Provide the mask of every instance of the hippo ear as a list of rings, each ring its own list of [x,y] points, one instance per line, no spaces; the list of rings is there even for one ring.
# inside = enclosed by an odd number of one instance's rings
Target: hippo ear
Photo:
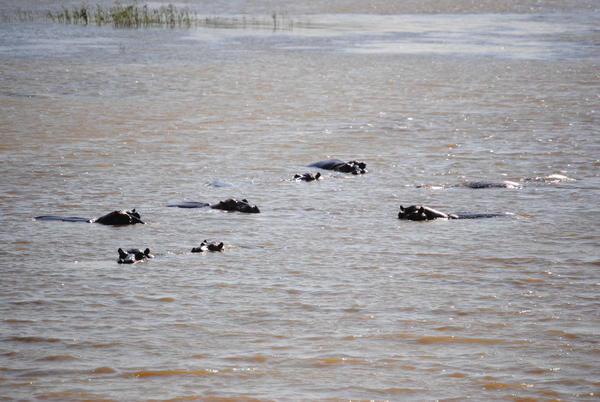
[[[418,212],[420,214],[424,213],[425,211],[423,206],[421,206]]]
[[[404,212],[405,210],[405,208],[401,205],[400,207],[400,211]]]

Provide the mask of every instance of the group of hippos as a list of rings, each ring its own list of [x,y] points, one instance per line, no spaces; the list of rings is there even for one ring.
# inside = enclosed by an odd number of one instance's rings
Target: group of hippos
[[[154,257],[150,252],[149,247],[142,251],[141,249],[130,249],[125,251],[121,248],[118,249],[119,259],[116,261],[120,264],[131,264],[146,261]],[[206,239],[198,247],[194,247],[191,251],[193,253],[199,253],[207,251],[217,252],[218,251],[222,251],[224,247],[224,242],[219,242],[221,243],[213,242],[209,243]]]
[[[465,219],[503,217],[516,217],[514,213],[460,213],[446,214],[429,207],[420,205],[414,205],[407,207],[401,205],[398,220],[423,221],[441,219]],[[106,225],[123,225],[144,224],[138,212],[134,209],[130,211],[124,210],[111,212],[98,218],[92,219],[76,217],[46,216],[40,216],[33,218],[37,220],[57,220],[64,221],[98,223]],[[257,205],[251,205],[246,199],[238,200],[230,198],[215,204],[211,204],[200,202],[184,202],[166,205],[167,207],[190,208],[207,208],[248,213],[261,213]],[[333,171],[357,175],[367,173],[365,162],[351,161],[347,162],[337,159],[330,159],[313,163],[307,166]],[[147,247],[145,250],[137,249],[124,250],[119,247],[118,251],[119,255],[118,264],[129,264],[145,261],[153,257]],[[521,184],[511,181],[502,181],[498,182],[469,182],[460,184],[452,187],[489,188],[522,188]],[[214,242],[210,243],[205,240],[199,246],[192,249],[194,253],[207,251],[218,252],[223,250],[225,244]],[[554,182],[574,180],[565,176],[556,174],[545,176],[528,178],[527,181]],[[321,179],[321,174],[306,173],[304,174],[296,174],[292,180],[297,181],[315,181]],[[432,188],[438,186],[418,186]]]

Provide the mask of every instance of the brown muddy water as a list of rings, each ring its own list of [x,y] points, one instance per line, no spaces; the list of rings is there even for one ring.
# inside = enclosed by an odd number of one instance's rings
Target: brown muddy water
[[[176,3],[228,23],[209,27],[132,29],[50,23],[41,18],[18,22],[14,10],[60,10],[59,3],[47,1],[3,2],[0,35],[0,400],[93,401],[594,401],[600,391],[600,247],[599,10],[595,2],[381,2],[248,2]],[[514,212],[513,218],[409,222],[397,220],[399,206],[422,204],[447,212]],[[114,210],[136,208],[148,224],[123,227],[32,219],[40,214],[94,218]],[[261,209],[261,214],[228,213],[220,210],[167,208],[168,203],[187,201],[214,203],[229,197],[246,198]],[[329,157],[367,162],[368,174],[356,176],[305,167]],[[156,258],[136,265],[117,264],[117,248],[150,248]],[[517,181],[523,188],[474,189],[450,186],[472,180]],[[204,239],[226,243],[223,253],[190,253]],[[294,174],[321,171],[322,181],[292,182]],[[564,175],[558,182],[529,181],[527,177]],[[271,26],[272,11],[288,25]]]

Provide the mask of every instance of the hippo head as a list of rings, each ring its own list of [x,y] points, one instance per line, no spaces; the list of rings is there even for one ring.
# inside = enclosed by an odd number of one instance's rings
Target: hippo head
[[[242,199],[242,200],[238,202],[239,211],[247,213],[260,213],[260,211],[256,205],[250,205],[247,199]]]
[[[222,251],[223,247],[224,247],[224,243],[222,242],[218,243],[215,242],[207,244],[207,247],[209,251]]]
[[[340,171],[355,174],[355,175],[362,174],[366,173],[366,163],[362,162],[354,161],[350,161],[346,163],[341,167],[340,166]]]
[[[132,254],[134,254],[135,255],[135,259],[139,261],[140,260],[147,259],[150,253],[149,247],[142,252],[141,250],[136,250],[136,252]]]
[[[428,217],[423,206],[412,206],[405,208],[401,204],[399,213],[397,218],[404,220],[420,221],[427,220]]]
[[[319,180],[321,176],[321,173],[317,172],[316,174],[310,173],[306,173],[301,175],[297,173],[294,177],[294,181],[304,181],[308,182],[312,181]]]
[[[119,256],[121,259],[125,259],[128,255],[129,254],[122,249],[120,247],[118,250]]]
[[[319,180],[321,176],[321,174],[322,173],[318,172],[315,174],[309,173],[305,175],[305,181],[309,182],[310,181]]]
[[[143,251],[139,249],[131,249],[126,251],[121,248],[118,249],[119,257],[118,263],[123,264],[131,264],[135,263],[139,261],[144,261],[150,258],[153,258],[153,255],[150,254],[150,250],[151,249],[147,248]]]
[[[114,211],[110,213],[96,219],[92,222],[108,225],[128,225],[140,223],[141,224],[145,223],[140,219],[140,215],[134,209],[130,211],[123,210],[121,211]]]
[[[232,198],[230,198],[224,201],[220,201],[219,206],[220,204],[221,209],[233,211],[238,209],[238,201]]]
[[[223,242],[217,243],[216,242],[208,243],[205,239],[201,244],[201,245],[192,249],[192,253],[195,253],[207,251],[222,251],[224,247],[224,243]]]
[[[230,198],[224,201],[220,201],[219,204],[212,205],[211,208],[224,210],[231,211],[236,211],[248,213],[258,213],[261,211],[254,205],[250,205],[247,199],[238,200]]]
[[[415,205],[405,208],[400,205],[400,211],[397,217],[400,219],[416,221],[428,220],[443,219],[455,219],[454,216],[450,216],[444,213],[429,207],[417,205]]]

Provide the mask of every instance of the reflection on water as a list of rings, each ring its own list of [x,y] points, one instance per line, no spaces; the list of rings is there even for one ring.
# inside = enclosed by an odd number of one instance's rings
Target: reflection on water
[[[598,294],[598,195],[597,31],[587,8],[575,1],[571,11],[537,8],[520,13],[512,3],[497,6],[498,13],[367,14],[363,4],[331,2],[311,14],[293,13],[309,6],[293,3],[288,15],[300,22],[291,29],[125,29],[32,22],[0,24],[0,153],[1,269],[0,395],[5,398],[67,400],[466,400],[591,400],[597,391]],[[449,213],[513,212],[517,217],[409,222],[397,220],[399,205],[425,205]],[[33,221],[39,215],[98,217],[114,210],[136,208],[146,225],[115,227],[74,222]],[[202,208],[167,208],[170,203],[217,201],[246,198],[262,212],[246,214]],[[369,173],[356,176],[306,166],[326,158],[366,161]],[[117,264],[118,249],[149,248],[156,257],[141,264]],[[513,188],[469,188],[458,184],[478,181],[519,183]],[[226,243],[221,253],[190,253],[204,240]],[[294,182],[294,174],[322,173],[319,181]],[[428,2],[406,2],[405,7],[434,7]],[[236,11],[270,16],[257,8]],[[382,1],[372,6],[399,7]]]
[[[205,40],[216,36],[228,40],[245,35],[281,35],[289,37],[279,43],[287,50],[315,50],[327,45],[330,50],[357,53],[378,53],[409,54],[422,53],[478,55],[506,58],[538,59],[552,57],[562,57],[567,53],[569,57],[586,58],[597,54],[597,50],[587,36],[587,32],[581,29],[581,19],[574,19],[572,15],[508,14],[404,14],[398,15],[362,14],[323,14],[295,17],[285,16],[285,24],[277,25],[270,21],[247,24],[245,16],[230,16],[217,18],[219,22],[208,26],[211,30],[191,30],[191,38]],[[575,37],[580,37],[580,43],[572,43]]]

